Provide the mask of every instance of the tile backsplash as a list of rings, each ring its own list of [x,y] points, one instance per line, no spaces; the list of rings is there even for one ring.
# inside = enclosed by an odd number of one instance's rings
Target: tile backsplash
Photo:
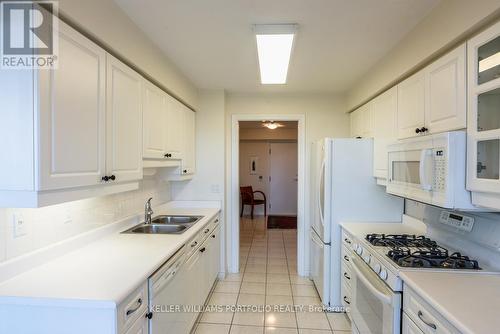
[[[153,197],[153,207],[171,201],[170,183],[159,181],[153,178],[146,178],[141,182],[138,190],[101,197],[87,199],[71,202],[35,209],[6,209],[0,208],[0,263],[64,240],[77,235],[117,221],[138,213],[142,211],[147,198]],[[21,228],[15,228],[15,221],[22,221]]]

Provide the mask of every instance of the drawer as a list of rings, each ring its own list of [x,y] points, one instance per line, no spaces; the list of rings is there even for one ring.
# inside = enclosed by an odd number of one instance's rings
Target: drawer
[[[343,246],[341,251],[342,263],[343,264],[348,265],[346,266],[351,266],[352,251],[350,251],[350,249]]]
[[[403,311],[420,329],[424,334],[444,334],[459,333],[447,320],[435,311],[433,307],[426,302],[417,294],[411,289],[405,286],[403,297]]]
[[[350,250],[353,243],[354,237],[353,239],[352,235],[343,229],[342,232],[342,244],[348,248]]]
[[[135,322],[135,321],[145,313],[146,313],[148,305],[148,287],[147,282],[145,282],[131,294],[122,302],[118,305],[117,315],[118,333],[125,333]]]
[[[424,334],[418,327],[407,315],[403,313],[402,328],[402,334]]]
[[[341,303],[344,307],[347,313],[349,313],[350,309],[351,299],[352,294],[351,293],[351,288],[343,280],[341,287]]]
[[[351,282],[352,274],[351,270],[350,265],[346,265],[344,262],[341,267],[341,276],[342,274],[341,280],[346,283],[349,287],[351,286]]]

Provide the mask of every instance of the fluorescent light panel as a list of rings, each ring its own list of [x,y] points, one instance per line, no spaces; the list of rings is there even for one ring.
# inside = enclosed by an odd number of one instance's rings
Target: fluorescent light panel
[[[256,35],[261,81],[262,84],[286,84],[287,75],[291,54],[295,33],[297,28],[297,24],[287,24],[285,25],[254,25],[254,31]]]

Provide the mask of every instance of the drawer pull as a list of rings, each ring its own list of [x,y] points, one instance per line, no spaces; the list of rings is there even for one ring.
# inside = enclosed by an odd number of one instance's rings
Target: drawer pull
[[[349,239],[345,238],[344,240],[347,244],[351,244],[351,241]]]
[[[199,250],[201,253],[205,252],[206,248],[204,247]]]
[[[423,315],[422,311],[419,310],[417,316],[418,314],[419,319],[426,325],[431,328],[435,330],[437,329],[437,326],[433,323],[431,323],[424,319],[424,315]]]
[[[195,242],[191,244],[191,246],[192,248],[196,246],[198,243],[196,240]]]
[[[344,255],[344,260],[348,262],[350,261],[348,257],[346,256],[348,255]]]
[[[215,238],[216,238],[216,235],[215,234],[210,237]]]
[[[350,301],[348,300],[347,296],[344,296],[343,299],[346,304],[350,305]]]
[[[137,301],[137,306],[134,308],[127,310],[126,315],[128,316],[136,312],[142,305],[142,300],[140,297]]]
[[[343,275],[346,279],[350,280],[351,278],[345,271]]]
[[[145,317],[148,319],[152,319],[153,317],[153,313],[151,312],[147,312],[149,313],[146,313]]]
[[[208,228],[204,230],[204,232],[205,234],[209,232],[211,230]]]

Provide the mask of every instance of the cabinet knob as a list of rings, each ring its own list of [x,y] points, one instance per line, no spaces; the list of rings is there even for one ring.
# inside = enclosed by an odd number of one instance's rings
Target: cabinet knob
[[[114,175],[112,175],[108,178],[112,181],[115,181],[116,180],[116,176]]]
[[[183,173],[186,174],[187,172],[186,168],[184,171],[183,169]]]
[[[204,247],[199,250],[201,253],[205,252],[206,248]]]
[[[421,129],[420,128],[416,128],[415,131],[417,134],[421,132]]]
[[[151,312],[147,312],[149,313],[146,313],[145,317],[148,319],[152,319],[153,315],[153,313]]]
[[[215,234],[210,237],[215,238],[216,238],[216,235]]]
[[[169,153],[166,153],[164,156],[164,157],[169,158],[173,155]]]
[[[109,177],[108,176],[104,176],[100,179],[103,181],[107,182],[109,179]]]
[[[423,133],[428,131],[428,128],[424,127],[423,127],[419,130]]]

